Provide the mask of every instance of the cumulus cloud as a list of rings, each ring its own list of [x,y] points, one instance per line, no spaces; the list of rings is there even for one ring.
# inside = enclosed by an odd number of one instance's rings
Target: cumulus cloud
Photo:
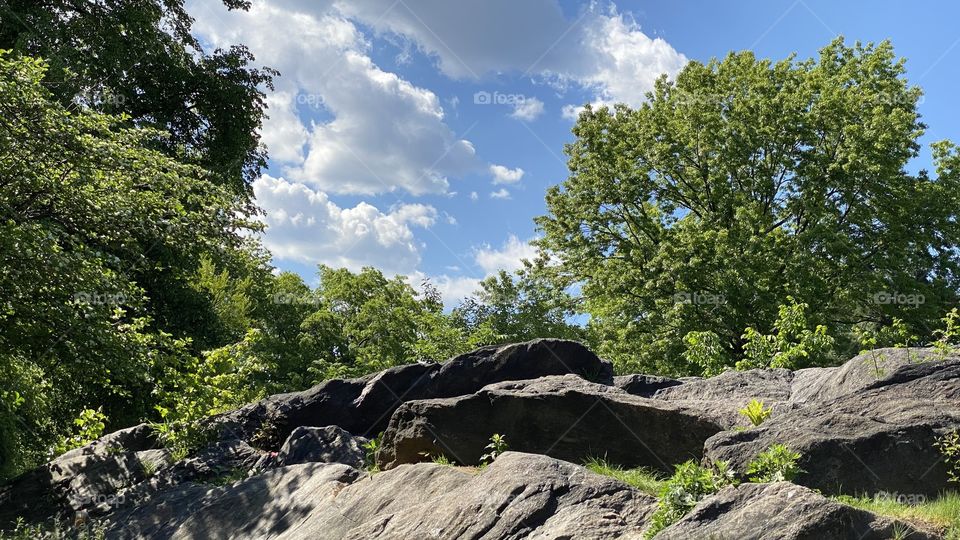
[[[488,276],[500,270],[511,272],[521,268],[523,259],[534,259],[538,250],[528,242],[521,241],[516,235],[510,235],[501,248],[497,249],[485,244],[474,251],[474,261]]]
[[[472,143],[459,137],[444,123],[444,111],[437,96],[430,90],[416,86],[396,74],[381,70],[367,54],[370,45],[355,25],[335,10],[329,10],[331,4],[279,0],[255,3],[249,12],[211,8],[197,11],[195,30],[218,47],[237,42],[246,44],[255,54],[258,62],[281,70],[277,93],[270,98],[269,118],[264,125],[264,138],[273,159],[282,163],[285,175],[329,193],[373,194],[403,190],[415,195],[447,192],[451,179],[480,168]],[[330,119],[304,125],[296,114],[298,105],[319,107]]]
[[[495,164],[488,167],[493,177],[493,184],[497,185],[502,184],[514,184],[520,181],[524,175],[524,170],[521,168],[510,169],[504,166]]]
[[[420,263],[420,247],[414,238],[413,227],[427,228],[435,224],[438,213],[433,207],[421,204],[402,204],[384,212],[369,204],[362,202],[351,208],[343,208],[332,202],[326,193],[312,189],[305,184],[265,175],[254,182],[253,187],[258,202],[265,211],[266,232],[263,241],[277,259],[310,264],[324,264],[358,270],[364,266],[376,266],[388,274],[412,274]]]
[[[490,198],[495,199],[510,199],[511,196],[509,191],[505,188],[501,188],[500,190],[494,191],[490,193]]]
[[[522,100],[519,100],[514,103],[514,109],[510,116],[517,119],[525,121],[532,121],[544,113],[544,103],[538,99],[529,97]]]

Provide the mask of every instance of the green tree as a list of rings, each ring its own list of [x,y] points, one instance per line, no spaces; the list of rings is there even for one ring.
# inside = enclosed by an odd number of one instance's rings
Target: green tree
[[[248,212],[252,209],[250,184],[267,163],[259,132],[266,106],[261,88],[270,86],[274,70],[250,68],[253,57],[242,44],[225,50],[205,51],[191,32],[192,19],[184,8],[183,0],[105,0],[77,2],[72,0],[0,0],[0,49],[11,49],[15,54],[43,58],[50,64],[43,78],[53,97],[65,105],[80,105],[114,115],[124,114],[130,125],[160,129],[166,134],[150,138],[151,145],[180,160],[186,159],[210,171],[212,180],[246,199]],[[224,0],[230,9],[247,9],[250,2],[242,0]]]
[[[574,128],[575,142],[568,146],[570,177],[547,193],[548,214],[536,220],[546,234],[540,245],[561,260],[560,284],[581,284],[592,328],[601,339],[600,353],[631,369],[673,371],[682,357],[683,337],[692,332],[713,332],[728,358],[743,358],[746,327],[770,335],[788,295],[812,307],[809,324],[827,326],[848,350],[850,326],[865,321],[888,321],[897,316],[925,338],[939,313],[957,302],[960,183],[957,148],[946,142],[933,146],[938,176],[905,173],[905,164],[916,155],[923,128],[916,107],[922,91],[909,85],[890,44],[846,46],[840,38],[823,49],[818,59],[757,60],[749,51],[706,63],[690,62],[673,81],[661,78],[642,107],[586,108]],[[878,294],[922,295],[926,301],[909,305],[877,301]]]
[[[70,424],[85,409],[100,409],[113,427],[136,423],[151,412],[156,377],[182,363],[190,343],[162,330],[150,309],[151,300],[137,279],[146,274],[192,275],[205,253],[236,253],[243,242],[237,231],[247,225],[241,218],[243,201],[211,179],[204,169],[174,159],[150,147],[164,134],[149,129],[129,128],[125,119],[82,109],[71,111],[53,97],[43,82],[47,67],[43,61],[0,53],[0,289],[0,396],[1,400],[0,475],[8,474],[45,457],[46,450],[72,428]]]
[[[586,338],[585,329],[571,321],[578,315],[577,302],[567,291],[556,286],[551,278],[553,270],[543,258],[531,262],[525,261],[524,267],[511,274],[503,270],[483,280],[478,290],[454,309],[451,315],[457,325],[463,329],[472,347],[500,343],[524,341],[537,338],[549,337],[582,340]]]

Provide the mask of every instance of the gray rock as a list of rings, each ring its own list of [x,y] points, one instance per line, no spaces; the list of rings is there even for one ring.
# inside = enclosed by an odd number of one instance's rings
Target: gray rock
[[[783,443],[802,454],[800,465],[806,472],[797,478],[796,482],[829,493],[873,494],[884,492],[933,496],[947,487],[947,472],[941,456],[934,446],[937,437],[960,427],[960,359],[921,363],[906,363],[858,391],[830,400],[795,409],[772,418],[759,427],[739,432],[724,432],[713,437],[704,444],[708,460],[727,460],[737,469],[743,471],[750,460],[773,444]]]
[[[674,464],[690,459],[700,459],[704,440],[725,428],[720,422],[704,413],[699,407],[680,402],[670,402],[633,396],[618,388],[591,383],[573,375],[545,377],[530,381],[509,382],[490,385],[475,394],[453,398],[411,401],[401,406],[391,419],[377,460],[384,469],[404,463],[422,461],[441,454],[461,464],[477,464],[493,433],[505,435],[511,450],[542,454],[578,463],[590,457],[601,457],[626,466],[645,466],[671,473]]]
[[[612,364],[599,358],[580,343],[566,340],[540,339],[523,343],[486,347],[456,357],[442,364],[420,363],[392,368],[360,379],[327,381],[306,391],[272,396],[262,401],[223,415],[214,422],[226,437],[246,440],[261,448],[276,449],[296,427],[314,425],[337,425],[351,433],[372,438],[385,429],[392,413],[402,403],[409,400],[448,397],[472,393],[489,384],[504,381],[532,379],[547,375],[578,374],[605,384],[612,384]]]
[[[652,375],[638,374],[629,374],[631,375],[618,376],[614,378],[614,386],[615,386],[631,394],[643,397],[652,397],[658,390],[684,384],[680,380]]]
[[[791,394],[791,383],[794,373],[785,369],[755,369],[746,371],[727,371],[715,377],[690,382],[661,389],[653,396],[657,399],[668,400],[726,400],[747,401],[757,399],[768,403],[789,401]]]
[[[686,540],[696,538],[720,540],[885,540],[896,537],[894,533],[898,531],[906,535],[900,537],[921,540],[932,540],[938,536],[910,526],[832,501],[813,491],[787,482],[769,484],[744,484],[737,487],[729,487],[702,501],[681,520],[660,532],[655,538],[666,540]]]
[[[208,489],[193,484],[116,515],[107,537],[122,539],[274,538],[280,540],[347,539],[450,539],[579,538],[590,539],[621,538],[629,534],[638,534],[655,507],[655,499],[615,480],[594,474],[578,466],[545,457],[510,452],[505,454],[480,473],[429,463],[402,466],[371,476],[341,464],[305,464],[278,468],[229,486]]]
[[[363,467],[365,458],[365,451],[362,446],[367,440],[361,437],[355,437],[338,426],[327,426],[323,427],[299,427],[290,435],[277,455],[277,466],[286,466],[310,462],[333,463],[342,463],[359,469]]]

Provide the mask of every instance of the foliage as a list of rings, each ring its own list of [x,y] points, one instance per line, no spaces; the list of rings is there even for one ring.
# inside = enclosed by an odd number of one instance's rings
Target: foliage
[[[509,449],[509,446],[504,435],[494,433],[490,438],[490,443],[484,447],[487,452],[480,457],[480,462],[488,464],[493,462],[498,457]]]
[[[881,325],[874,323],[867,323],[853,326],[853,336],[861,346],[860,355],[867,355],[865,362],[871,362],[876,376],[878,378],[883,376],[884,370],[881,366],[882,354],[876,352],[877,348],[890,346],[899,347],[909,347],[911,342],[916,342],[918,338],[912,334],[901,318],[894,318],[890,325]]]
[[[368,471],[373,472],[380,471],[377,462],[377,455],[382,446],[383,432],[381,432],[378,436],[370,439],[362,445],[362,446],[365,451],[365,464]]]
[[[42,61],[0,54],[0,265],[0,289],[5,293],[0,309],[0,370],[1,424],[11,427],[0,448],[0,477],[45,459],[47,450],[69,432],[72,420],[93,403],[110,419],[108,427],[131,425],[152,413],[154,378],[177,362],[189,348],[189,336],[176,337],[158,327],[156,302],[140,284],[166,276],[191,275],[203,253],[236,253],[241,240],[237,230],[246,223],[237,218],[241,210],[234,195],[212,183],[204,170],[175,160],[149,147],[163,133],[123,127],[123,119],[85,110],[70,110],[56,101],[42,82],[48,66]]]
[[[942,531],[942,535],[945,540],[960,540],[960,493],[954,492],[946,492],[934,500],[920,502],[913,504],[909,501],[901,501],[894,497],[877,496],[873,497],[856,497],[844,495],[834,497],[838,502],[887,517],[906,521],[927,529],[931,528]]]
[[[595,473],[614,478],[652,496],[657,496],[660,492],[665,482],[658,474],[647,469],[641,467],[630,469],[624,469],[617,465],[611,464],[603,459],[591,458],[583,465],[588,469]]]
[[[709,467],[703,467],[691,460],[677,466],[674,474],[663,486],[659,495],[659,507],[651,518],[650,524],[645,534],[646,538],[651,538],[665,528],[679,520],[697,505],[699,501],[727,486],[737,484],[734,474],[726,462],[720,461]]]
[[[712,377],[720,374],[728,368],[729,360],[720,342],[719,336],[712,332],[700,332],[694,331],[685,335],[683,339],[686,348],[683,354],[684,358],[688,364],[698,366],[700,374],[705,377]]]
[[[77,106],[123,117],[124,125],[164,129],[170,136],[149,132],[150,146],[161,150],[166,154],[201,166],[212,174],[215,182],[246,200],[243,206],[252,211],[250,184],[266,164],[265,150],[260,144],[259,129],[265,114],[264,88],[270,88],[274,70],[250,68],[253,57],[245,47],[238,46],[206,52],[191,32],[192,20],[180,0],[113,0],[109,2],[77,2],[61,0],[38,2],[13,0],[0,3],[0,49],[12,49],[14,54],[48,59],[50,67],[42,79],[56,101],[65,106]],[[225,0],[229,8],[246,8],[243,0]]]
[[[944,461],[948,468],[948,476],[950,481],[960,485],[960,431],[955,430],[940,437],[936,442],[936,446],[940,452],[944,457]]]
[[[57,444],[54,450],[54,455],[58,455],[70,450],[84,446],[99,438],[103,433],[106,424],[107,418],[100,410],[84,409],[74,421],[75,431],[73,435],[66,437]]]
[[[807,318],[805,314],[809,306],[805,304],[799,304],[791,297],[787,297],[789,304],[779,306],[777,320],[774,326],[774,334],[766,335],[749,326],[743,334],[743,358],[736,363],[736,369],[741,370],[760,368],[777,368],[796,369],[811,366],[812,360],[825,357],[834,343],[834,339],[828,335],[826,327],[819,324],[813,331],[808,328]]]
[[[753,398],[744,408],[737,411],[742,415],[747,417],[754,426],[759,426],[772,414],[772,407],[765,407],[763,402]]]
[[[933,343],[933,346],[941,356],[946,356],[955,352],[957,344],[960,343],[960,312],[957,308],[953,308],[942,320],[945,325],[943,329],[937,329],[934,334],[940,337]]]
[[[802,455],[793,451],[783,444],[775,444],[761,453],[747,465],[747,473],[751,482],[756,482],[760,483],[767,482],[792,481],[803,471],[797,464]]]
[[[691,332],[712,332],[732,362],[746,359],[747,345],[764,354],[747,362],[775,366],[810,360],[790,347],[775,349],[766,337],[780,316],[776,308],[790,297],[815,309],[806,315],[811,329],[830,324],[830,334],[845,351],[849,327],[860,321],[887,321],[900,316],[911,329],[931,328],[938,313],[957,302],[960,232],[960,170],[956,147],[946,142],[932,146],[937,173],[908,174],[904,165],[917,154],[923,129],[916,106],[922,91],[906,82],[903,65],[889,43],[848,45],[838,39],[822,49],[817,59],[770,62],[743,51],[709,63],[689,62],[675,78],[661,78],[642,106],[586,107],[574,128],[575,141],[567,147],[569,177],[547,193],[548,214],[536,220],[545,235],[538,245],[558,261],[557,285],[581,287],[584,308],[590,315],[590,329],[600,337],[598,354],[634,371],[661,373],[689,372],[692,366],[681,364],[685,337]],[[909,306],[875,301],[877,291],[924,296],[927,302]],[[826,334],[815,330],[809,339],[825,342]]]

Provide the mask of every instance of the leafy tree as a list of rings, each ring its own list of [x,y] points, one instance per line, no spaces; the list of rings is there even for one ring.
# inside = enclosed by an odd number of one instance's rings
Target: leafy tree
[[[926,339],[938,314],[957,302],[960,182],[957,147],[945,142],[933,146],[938,176],[905,173],[905,164],[918,153],[917,141],[924,129],[916,109],[921,91],[904,80],[903,60],[896,60],[890,44],[846,46],[840,38],[823,49],[818,59],[771,62],[742,51],[708,63],[690,62],[673,81],[661,78],[642,107],[586,108],[574,128],[575,142],[568,146],[570,177],[547,193],[548,214],[536,220],[546,234],[540,245],[561,260],[560,285],[579,284],[602,354],[631,369],[675,371],[682,356],[682,338],[692,332],[713,332],[729,358],[742,359],[747,342],[745,327],[769,335],[788,296],[813,307],[810,325],[827,325],[847,349],[850,325],[866,321],[889,322],[895,315]],[[911,305],[877,302],[877,293],[922,295],[927,302]]]
[[[184,8],[182,0],[102,0],[78,2],[71,0],[0,0],[0,49],[11,49],[17,54],[47,59],[50,66],[43,78],[53,97],[63,104],[80,105],[114,115],[124,114],[132,125],[161,129],[169,135],[152,137],[149,143],[167,154],[199,165],[211,172],[214,181],[245,197],[248,211],[252,210],[250,185],[267,163],[259,132],[265,108],[261,87],[270,87],[274,70],[250,68],[253,57],[243,45],[207,53],[190,31],[193,21]],[[224,0],[229,9],[247,9],[250,3],[243,0]]]
[[[212,181],[203,168],[177,161],[149,146],[164,134],[153,130],[128,128],[124,119],[83,109],[72,111],[53,98],[43,83],[47,67],[42,61],[0,53],[0,292],[0,369],[5,375],[0,381],[0,423],[5,430],[0,447],[0,476],[40,460],[84,409],[99,408],[113,426],[129,425],[147,416],[153,405],[151,393],[157,375],[181,362],[190,340],[179,339],[157,327],[149,309],[151,299],[136,279],[146,273],[192,274],[203,254],[236,252],[242,242],[237,230],[247,225],[239,218],[243,201]]]
[[[525,266],[512,274],[502,271],[483,280],[478,291],[453,310],[452,317],[469,337],[469,344],[474,347],[491,344],[522,341],[544,337],[575,339],[583,340],[587,337],[584,328],[570,321],[578,314],[576,300],[563,289],[555,286],[551,276],[552,269],[543,258],[532,262],[525,261]]]

